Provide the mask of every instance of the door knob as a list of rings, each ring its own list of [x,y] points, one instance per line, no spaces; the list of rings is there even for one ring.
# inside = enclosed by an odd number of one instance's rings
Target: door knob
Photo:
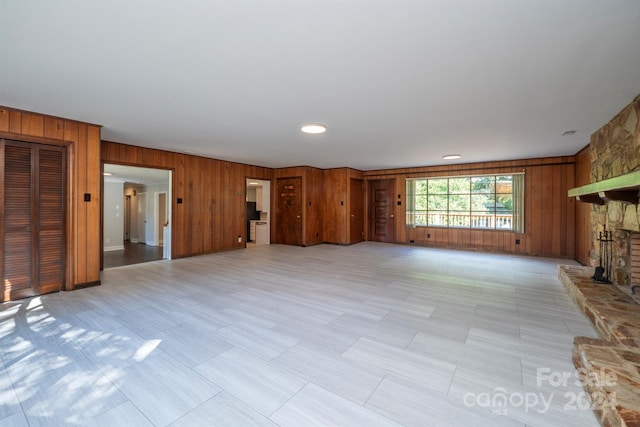
[[[300,218],[302,216],[298,215],[297,214],[297,218]]]
[[[29,226],[27,226],[25,227],[26,231],[31,231],[31,227]]]
[[[394,217],[393,213],[391,216],[390,214],[390,218],[394,218]]]
[[[351,217],[355,217],[355,215],[353,214],[351,214]]]

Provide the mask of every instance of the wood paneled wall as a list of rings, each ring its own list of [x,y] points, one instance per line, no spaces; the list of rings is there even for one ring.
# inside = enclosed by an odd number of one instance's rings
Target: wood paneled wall
[[[575,201],[576,210],[575,225],[575,259],[584,265],[591,265],[590,253],[593,245],[593,239],[591,221],[592,204]],[[576,155],[575,187],[586,185],[591,183],[591,152],[589,144]]]
[[[272,181],[273,177],[273,169],[172,152],[128,145],[114,142],[102,141],[101,162],[134,166],[173,170],[172,197],[172,257],[177,258],[245,247],[246,237],[246,177]],[[242,241],[238,243],[238,236],[242,236]],[[182,203],[177,203],[178,198],[182,198]]]
[[[414,244],[527,254],[541,256],[573,258],[575,254],[575,200],[567,196],[568,190],[574,187],[575,160],[574,156],[454,165],[369,171],[364,173],[367,180],[396,178],[396,193],[400,195],[401,206],[396,206],[396,242],[409,243],[413,240]],[[489,231],[432,227],[405,227],[406,190],[405,185],[405,178],[424,177],[512,173],[525,171],[525,232],[520,234],[504,231]]]
[[[100,282],[100,253],[99,249],[100,229],[100,134],[101,126],[4,107],[0,107],[0,136],[12,139],[46,144],[67,146],[68,183],[67,193],[68,201],[66,225],[68,231],[66,240],[67,267],[65,290],[71,290],[76,287]],[[92,199],[88,202],[84,201],[84,194],[90,194]]]
[[[322,200],[322,241],[327,243],[350,244],[350,227],[351,223],[350,218],[351,209],[350,178],[363,179],[363,172],[349,168],[323,169],[323,184],[324,186]]]

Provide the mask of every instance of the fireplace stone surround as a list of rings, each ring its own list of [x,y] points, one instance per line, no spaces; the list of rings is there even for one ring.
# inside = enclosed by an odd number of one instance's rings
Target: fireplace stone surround
[[[608,123],[592,134],[589,149],[591,163],[590,184],[570,190],[568,195],[591,204],[590,220],[592,241],[589,266],[558,266],[558,276],[573,300],[591,321],[601,338],[575,337],[574,342],[573,364],[593,380],[584,382],[585,393],[591,398],[595,413],[603,426],[640,426],[640,303],[640,295],[632,295],[635,286],[640,284],[640,94]],[[611,230],[609,248],[611,257],[610,270],[604,273],[613,284],[598,284],[592,278],[595,268],[601,265],[603,246],[599,239],[605,230]]]

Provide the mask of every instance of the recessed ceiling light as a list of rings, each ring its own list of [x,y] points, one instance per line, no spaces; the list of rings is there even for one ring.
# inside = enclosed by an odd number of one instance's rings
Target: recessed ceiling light
[[[577,130],[570,130],[563,132],[562,136],[568,136],[576,134]]]
[[[305,133],[316,134],[318,134],[326,132],[327,128],[325,125],[317,123],[307,123],[309,124],[305,124],[301,127],[301,131]]]
[[[260,183],[258,182],[249,182],[249,185],[260,185]]]
[[[460,159],[462,156],[458,154],[446,154],[448,155],[444,155],[443,158],[445,160],[451,160]]]
[[[106,176],[112,176],[112,173],[108,172],[104,172],[103,175]]]

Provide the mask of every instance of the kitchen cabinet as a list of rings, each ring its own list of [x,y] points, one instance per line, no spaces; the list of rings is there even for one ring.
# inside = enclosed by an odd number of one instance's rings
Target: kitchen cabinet
[[[256,187],[256,210],[263,212],[269,212],[270,208],[270,183],[267,181],[263,181],[263,187]]]

